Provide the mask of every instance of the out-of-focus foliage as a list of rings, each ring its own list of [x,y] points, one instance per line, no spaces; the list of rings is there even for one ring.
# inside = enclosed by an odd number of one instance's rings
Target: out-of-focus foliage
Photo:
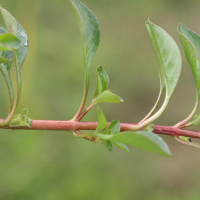
[[[199,189],[200,183],[198,175],[200,162],[198,158],[200,154],[199,150],[179,145],[168,137],[164,138],[168,143],[173,154],[173,158],[165,158],[155,154],[135,148],[130,148],[133,154],[127,154],[119,150],[108,152],[101,144],[97,144],[81,139],[74,138],[69,132],[31,131],[22,131],[0,130],[0,199],[9,200],[24,199],[51,200],[82,199],[115,200],[130,199],[167,200],[190,199],[194,200],[199,199]],[[177,87],[166,110],[156,123],[162,125],[173,125],[186,117],[194,106],[195,98],[195,84],[189,67],[180,44],[176,30],[178,23],[181,23],[200,34],[199,17],[200,0],[185,1],[159,0],[146,1],[118,0],[102,1],[85,0],[81,1],[92,10],[99,20],[101,31],[101,42],[91,66],[91,85],[89,94],[92,99],[95,89],[96,81],[95,68],[101,64],[110,77],[109,89],[118,94],[124,99],[124,103],[118,104],[101,105],[108,122],[117,119],[123,122],[137,122],[143,118],[152,107],[157,97],[159,90],[159,79],[156,66],[156,61],[150,41],[144,23],[149,18],[168,32],[175,40],[179,46],[183,57],[183,67],[180,79]],[[17,109],[18,113],[26,106],[29,110],[29,116],[34,119],[56,119],[60,120],[71,119],[78,109],[83,94],[84,72],[81,42],[76,20],[69,1],[57,0],[2,0],[1,4],[22,24],[29,38],[30,51],[22,69],[22,90],[20,103]],[[1,119],[6,116],[8,105],[8,94],[2,77],[0,81],[0,91]],[[86,120],[97,120],[96,108],[87,115]]]

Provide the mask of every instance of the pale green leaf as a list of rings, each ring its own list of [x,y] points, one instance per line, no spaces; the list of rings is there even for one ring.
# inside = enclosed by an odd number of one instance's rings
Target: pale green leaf
[[[190,123],[196,126],[200,126],[200,114],[199,114],[197,115],[196,115],[192,121]]]
[[[1,56],[0,57],[0,64],[12,61],[13,60],[10,60]]]
[[[98,125],[95,132],[98,132],[96,133],[100,132],[105,129],[107,125],[107,121],[102,110],[98,107],[97,109],[98,117]]]
[[[123,99],[110,91],[111,90],[107,90],[103,92],[98,96],[94,99],[93,98],[92,104],[95,105],[101,103],[119,103],[123,102]]]
[[[119,133],[120,131],[121,126],[120,125],[120,121],[118,120],[113,120],[106,129],[103,133],[103,134],[107,134],[110,135],[108,134],[113,135]]]
[[[19,48],[21,42],[20,41],[17,37],[12,34],[8,33],[3,33],[5,34],[0,34],[0,51],[8,51],[15,50]]]
[[[14,35],[18,34],[17,33],[17,23],[14,17],[5,9],[1,7],[0,6],[1,11],[4,21],[4,22],[6,26],[6,28],[8,32],[13,34]]]

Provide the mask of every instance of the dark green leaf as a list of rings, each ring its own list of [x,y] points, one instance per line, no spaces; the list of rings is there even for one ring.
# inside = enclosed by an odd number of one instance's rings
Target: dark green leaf
[[[107,125],[107,121],[102,110],[98,107],[97,109],[98,117],[98,124],[97,128],[95,132],[98,132],[96,133],[100,132],[105,129]]]
[[[119,142],[132,145],[138,147],[142,148],[146,150],[151,151],[158,154],[165,156],[170,156],[171,154],[171,153],[166,143],[160,137],[153,133],[144,131],[131,132],[127,131],[128,132],[122,132],[113,136],[107,139],[110,141],[115,142]]]
[[[86,70],[89,70],[92,59],[96,51],[100,41],[100,33],[99,24],[97,19],[95,15],[83,4],[80,1],[76,0],[71,0],[72,5],[78,21],[79,28],[81,35],[84,53],[84,57],[86,68]]]
[[[78,23],[81,36],[83,49],[84,55],[84,60],[86,73],[85,78],[85,85],[83,99],[80,108],[81,110],[84,106],[86,101],[89,85],[89,74],[91,63],[91,62],[99,44],[100,40],[100,30],[98,21],[95,15],[83,4],[80,1],[76,0],[71,0],[72,6],[76,16]],[[80,109],[79,112],[81,111]]]
[[[192,71],[195,81],[197,90],[198,98],[199,100],[200,98],[200,36],[189,29],[181,24],[179,24],[178,29],[178,33],[187,59],[191,67]]]
[[[119,103],[123,102],[123,99],[110,91],[111,90],[107,90],[103,92],[92,101],[93,105],[97,105],[97,104],[105,102],[103,103]]]

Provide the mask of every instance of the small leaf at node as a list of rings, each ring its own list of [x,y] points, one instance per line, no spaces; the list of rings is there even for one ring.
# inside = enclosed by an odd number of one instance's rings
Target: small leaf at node
[[[103,134],[114,135],[120,132],[120,127],[121,129],[120,122],[119,120],[115,120],[113,121],[112,121],[103,133]]]
[[[123,102],[123,99],[110,91],[111,90],[107,90],[103,92],[92,101],[93,105],[96,105],[100,103],[119,103]]]
[[[107,121],[102,110],[98,107],[97,106],[98,120],[98,125],[95,132],[99,133],[100,132],[105,129],[107,125]]]

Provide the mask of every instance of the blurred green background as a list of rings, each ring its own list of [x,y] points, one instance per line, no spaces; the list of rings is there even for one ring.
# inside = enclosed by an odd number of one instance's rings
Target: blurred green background
[[[127,154],[117,149],[109,153],[103,145],[94,143],[73,137],[69,132],[47,131],[22,131],[0,130],[0,199],[5,200],[77,200],[125,200],[141,199],[156,200],[178,200],[199,199],[200,193],[199,189],[200,185],[199,174],[200,160],[200,150],[180,145],[170,137],[163,137],[168,144],[173,155],[170,159],[134,147],[130,147],[132,154]],[[92,98],[96,85],[95,70],[98,65],[102,65],[111,78],[109,88],[124,99],[124,104],[101,105],[108,120],[118,119],[122,122],[136,123],[147,114],[156,101],[159,90],[159,81],[155,58],[152,48],[144,23],[150,17],[151,21],[165,29],[175,40],[179,46],[182,54],[183,66],[180,79],[165,113],[154,123],[161,125],[173,125],[182,120],[192,111],[195,101],[195,86],[189,66],[186,60],[176,31],[179,22],[196,32],[200,34],[200,17],[199,12],[200,0],[139,0],[103,0],[99,1],[89,0],[81,1],[92,10],[99,20],[101,31],[101,40],[100,45],[92,63],[91,76],[91,83],[89,99]],[[35,119],[70,120],[76,112],[82,99],[84,78],[84,72],[81,42],[76,19],[71,7],[69,0],[1,0],[2,6],[11,12],[23,26],[29,38],[30,51],[22,69],[22,89],[21,100],[16,112],[20,112],[26,106],[29,110],[29,117]],[[8,106],[8,94],[3,78],[0,79],[0,98],[1,110],[0,117],[5,119]],[[96,109],[93,109],[83,120],[97,120]],[[4,26],[1,18],[1,25]]]

